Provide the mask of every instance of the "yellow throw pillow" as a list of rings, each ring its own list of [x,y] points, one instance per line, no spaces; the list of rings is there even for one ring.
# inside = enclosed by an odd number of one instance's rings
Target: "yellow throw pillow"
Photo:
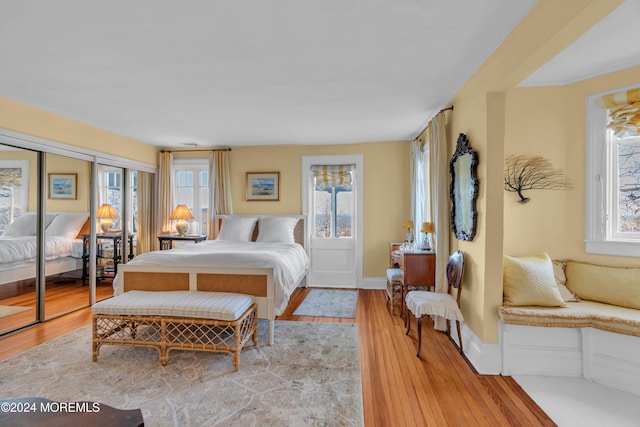
[[[567,307],[559,292],[555,280],[552,262],[547,253],[539,255],[527,257],[518,257],[504,256],[503,291],[505,305],[516,306],[533,305],[531,306]]]

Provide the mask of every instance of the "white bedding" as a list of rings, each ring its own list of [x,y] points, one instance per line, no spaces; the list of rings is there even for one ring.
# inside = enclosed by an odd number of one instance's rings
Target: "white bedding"
[[[149,252],[139,255],[127,263],[131,265],[146,265],[161,266],[174,265],[184,267],[217,267],[240,268],[274,268],[275,296],[275,309],[276,315],[282,314],[287,306],[291,293],[308,272],[309,264],[309,259],[303,247],[295,243],[272,243],[208,240],[194,245],[186,245],[170,250]],[[121,293],[122,285],[122,277],[118,274],[113,283],[115,294]]]
[[[12,269],[17,266],[21,266],[27,263],[35,263],[36,255],[38,250],[36,236],[9,237],[5,236],[0,236],[0,271]],[[82,240],[71,239],[63,236],[50,236],[45,239],[45,260],[50,261],[70,256],[78,258],[82,258]]]

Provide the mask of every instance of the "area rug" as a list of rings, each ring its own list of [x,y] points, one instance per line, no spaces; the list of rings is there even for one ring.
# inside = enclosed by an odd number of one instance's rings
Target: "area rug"
[[[6,317],[31,309],[31,307],[13,306],[8,306],[0,305],[0,318]]]
[[[293,315],[306,316],[328,317],[349,318],[355,318],[358,295],[358,291],[354,290],[311,289],[310,291],[298,308],[294,311]]]
[[[236,373],[229,354],[189,351],[171,351],[166,367],[160,365],[157,351],[153,349],[103,345],[97,362],[91,362],[91,328],[86,326],[0,363],[0,399],[23,397],[43,397],[60,402],[93,401],[121,409],[141,409],[147,427],[168,426],[363,426],[363,414],[357,324],[348,324],[275,321],[275,345],[268,346],[268,323],[259,321],[259,347],[245,348],[241,354],[240,370]]]

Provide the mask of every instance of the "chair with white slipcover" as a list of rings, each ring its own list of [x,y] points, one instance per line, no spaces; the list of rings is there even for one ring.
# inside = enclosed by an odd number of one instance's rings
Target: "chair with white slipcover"
[[[408,336],[410,329],[410,320],[409,311],[413,314],[417,321],[417,329],[418,339],[416,356],[420,357],[422,320],[423,316],[439,316],[445,318],[447,323],[447,335],[449,335],[449,321],[454,320],[456,323],[458,335],[459,349],[461,353],[463,352],[460,328],[460,322],[463,321],[463,316],[460,310],[460,300],[463,280],[464,260],[462,251],[456,251],[449,258],[446,270],[446,274],[448,285],[447,293],[443,293],[424,291],[412,291],[407,294],[406,299],[406,315],[405,319],[406,325],[406,333]],[[452,294],[453,287],[457,289],[457,293],[455,297]]]

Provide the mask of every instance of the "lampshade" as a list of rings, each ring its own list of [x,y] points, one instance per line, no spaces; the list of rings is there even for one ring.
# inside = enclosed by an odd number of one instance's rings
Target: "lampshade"
[[[195,219],[189,207],[183,204],[184,205],[178,205],[174,210],[171,215],[169,219],[172,220],[190,220]]]
[[[109,204],[102,204],[98,209],[96,215],[98,219],[110,219],[119,218],[119,215],[115,209]]]
[[[174,210],[169,218],[171,220],[177,220],[176,225],[176,230],[180,236],[186,236],[189,230],[189,224],[184,220],[191,220],[195,219],[191,211],[188,206],[184,205],[178,205]]]
[[[422,225],[422,227],[420,231],[423,233],[429,233],[433,232],[433,224],[429,222],[423,222]]]
[[[408,220],[404,222],[403,227],[404,228],[409,229],[413,229],[414,227],[413,221],[412,220]]]
[[[100,227],[103,233],[107,234],[112,229],[113,223],[112,219],[119,218],[118,212],[109,204],[102,204],[98,209],[96,214],[97,218],[101,220],[100,223]]]

